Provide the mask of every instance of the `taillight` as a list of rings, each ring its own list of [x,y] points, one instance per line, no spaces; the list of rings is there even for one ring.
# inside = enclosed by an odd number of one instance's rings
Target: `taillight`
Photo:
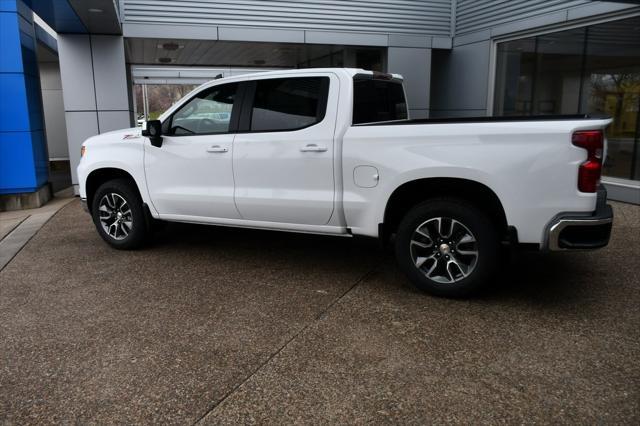
[[[602,130],[589,130],[587,131],[577,131],[572,134],[572,144],[587,150],[587,160],[580,165],[578,177],[578,191],[590,193],[596,192],[599,181],[601,176],[604,138]]]

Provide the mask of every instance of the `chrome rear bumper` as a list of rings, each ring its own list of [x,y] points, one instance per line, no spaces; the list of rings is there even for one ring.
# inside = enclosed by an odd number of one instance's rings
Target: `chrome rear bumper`
[[[613,212],[611,206],[606,203],[606,190],[602,185],[598,191],[598,200],[596,210],[591,214],[569,213],[558,215],[549,223],[547,227],[545,248],[552,251],[597,249],[606,246],[609,242],[613,220]]]

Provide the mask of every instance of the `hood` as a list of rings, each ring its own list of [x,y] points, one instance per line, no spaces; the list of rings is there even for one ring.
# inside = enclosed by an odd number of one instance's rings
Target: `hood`
[[[121,141],[134,140],[138,140],[142,139],[141,132],[141,128],[138,127],[123,129],[102,133],[98,135],[88,138],[83,144],[91,143],[90,144],[103,142],[112,143]]]

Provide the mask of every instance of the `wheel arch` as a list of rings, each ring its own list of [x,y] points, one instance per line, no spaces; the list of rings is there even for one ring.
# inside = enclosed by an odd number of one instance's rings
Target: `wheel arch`
[[[114,167],[105,167],[96,169],[90,172],[86,179],[86,185],[85,183],[86,192],[87,206],[90,212],[93,204],[93,198],[98,188],[105,182],[115,179],[125,179],[129,181],[137,192],[141,199],[143,199],[140,189],[134,177],[128,172],[122,169]]]
[[[515,230],[510,229],[502,203],[496,193],[486,185],[477,181],[463,178],[439,177],[412,180],[404,183],[395,189],[387,201],[384,211],[383,222],[380,236],[384,238],[389,236],[395,232],[401,220],[407,212],[418,204],[429,199],[443,197],[462,199],[487,212],[500,231],[502,238],[513,239],[511,235]]]

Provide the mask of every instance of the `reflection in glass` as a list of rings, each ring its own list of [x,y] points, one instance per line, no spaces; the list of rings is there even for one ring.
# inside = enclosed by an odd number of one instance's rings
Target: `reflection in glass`
[[[497,46],[496,78],[494,104],[494,115],[569,114],[584,113],[609,115],[615,120],[607,130],[608,152],[604,170],[606,176],[640,180],[639,126],[640,122],[640,17],[601,24],[501,43]]]
[[[232,110],[237,89],[237,83],[230,83],[203,90],[191,99],[181,106],[179,110],[172,115],[170,129],[169,133],[173,135],[205,134],[222,133],[228,132]]]
[[[585,34],[585,28],[580,28],[559,33],[549,34],[537,37],[536,68],[535,89],[533,93],[532,114],[575,114],[578,109]]]
[[[640,18],[613,22],[593,26],[588,28],[583,89],[583,101],[579,111],[604,114],[612,117],[615,121],[607,128],[608,154],[604,166],[604,173],[609,176],[636,179],[640,179],[640,165],[638,161],[640,97]]]
[[[322,91],[326,93],[328,86],[328,77],[308,77],[304,78],[287,78],[258,80],[251,117],[251,131],[281,131],[299,129],[309,126],[320,121]]]
[[[143,121],[156,119],[165,111],[188,93],[198,86],[193,84],[152,84],[146,85],[138,84],[134,84],[135,110],[137,125],[141,126]]]
[[[536,38],[529,38],[498,44],[497,73],[495,105],[496,115],[523,115],[530,114],[532,109],[532,101],[534,86]]]

